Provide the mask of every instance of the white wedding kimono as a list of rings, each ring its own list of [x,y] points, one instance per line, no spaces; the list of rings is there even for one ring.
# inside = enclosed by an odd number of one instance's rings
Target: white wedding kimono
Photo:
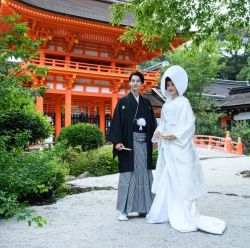
[[[171,97],[162,107],[160,123],[156,130],[160,131],[161,135],[173,134],[178,138],[172,141],[153,136],[152,142],[158,142],[158,158],[152,188],[152,192],[156,194],[155,198],[150,211],[146,218],[148,223],[157,223],[170,222],[171,226],[177,230],[183,232],[195,231],[199,229],[210,233],[221,234],[224,232],[226,226],[224,221],[214,218],[200,215],[196,206],[196,200],[207,193],[207,189],[200,161],[195,148],[193,140],[195,129],[195,117],[188,99],[181,95],[172,100]]]

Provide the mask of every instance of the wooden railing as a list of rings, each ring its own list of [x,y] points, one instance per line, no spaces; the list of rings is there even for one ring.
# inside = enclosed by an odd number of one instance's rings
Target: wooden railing
[[[46,59],[32,59],[31,62],[37,65],[45,66],[49,66],[51,68],[58,69],[62,69],[62,68],[66,71],[68,70],[77,72],[81,72],[85,71],[86,72],[95,74],[96,73],[102,73],[114,75],[121,76],[121,75],[127,78],[132,71],[133,70],[129,68],[119,67],[114,67],[110,66],[93,64],[78,62],[69,61],[54,59],[44,58]],[[155,80],[157,75],[157,72],[144,72],[144,75],[146,79],[151,80]]]
[[[194,143],[199,147],[209,148],[211,149],[215,149],[228,152],[231,153],[239,154],[243,154],[243,145],[240,138],[239,137],[237,142],[233,141],[232,140],[229,133],[227,133],[227,137],[225,138],[213,136],[199,135],[195,135],[194,139]]]

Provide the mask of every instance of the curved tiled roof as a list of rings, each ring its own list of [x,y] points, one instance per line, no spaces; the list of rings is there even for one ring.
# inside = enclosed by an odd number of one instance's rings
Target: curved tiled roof
[[[243,93],[237,93],[232,95],[228,95],[224,100],[220,102],[219,106],[223,108],[233,107],[246,106],[250,106],[250,92],[247,92]]]
[[[111,0],[19,0],[19,2],[26,4],[30,6],[34,7],[48,11],[65,15],[75,17],[87,19],[97,21],[108,23],[111,21],[111,11],[110,6],[115,1]],[[122,24],[125,25],[132,26],[133,22],[133,17],[128,17],[123,20]]]
[[[217,79],[216,81],[206,86],[204,90],[204,93],[216,96],[216,95],[223,96],[225,97],[229,95],[229,93],[232,88],[245,87],[247,86],[247,81],[239,81],[227,80]]]

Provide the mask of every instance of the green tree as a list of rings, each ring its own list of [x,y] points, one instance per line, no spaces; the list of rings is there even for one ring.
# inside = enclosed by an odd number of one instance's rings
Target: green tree
[[[250,55],[247,60],[247,63],[241,70],[238,74],[237,77],[238,80],[245,80],[250,82]]]
[[[27,36],[29,29],[26,23],[19,22],[19,16],[10,16],[8,17],[3,17],[2,23],[3,21],[5,24],[5,31],[2,32],[0,38],[0,112],[1,120],[6,119],[6,114],[11,113],[17,113],[16,116],[20,115],[23,119],[26,115],[29,119],[38,120],[37,125],[42,124],[40,127],[44,127],[42,136],[38,137],[34,130],[30,130],[27,124],[20,128],[18,123],[14,121],[9,126],[13,127],[14,133],[9,128],[8,134],[2,129],[0,135],[14,136],[17,134],[17,130],[20,130],[19,134],[23,133],[26,135],[35,135],[37,141],[40,138],[46,138],[52,130],[46,118],[37,112],[34,103],[34,95],[44,91],[44,89],[39,89],[34,86],[30,87],[22,87],[29,85],[31,81],[31,78],[35,76],[39,78],[46,76],[48,69],[32,65],[29,61],[33,58],[38,56],[38,50],[43,40],[38,40],[36,41]],[[20,62],[11,62],[11,60],[16,60]],[[26,144],[29,139],[23,140]],[[36,141],[31,138],[32,142]],[[24,125],[25,120],[22,120]]]
[[[230,30],[227,34],[221,35],[218,36],[218,40],[220,41],[222,48],[221,47],[221,52],[223,56],[220,61],[225,64],[225,67],[220,71],[221,78],[230,80],[234,80],[238,79],[238,75],[241,70],[247,65],[247,60],[249,56],[250,42],[250,28],[247,29],[235,30],[234,29]],[[226,37],[227,39],[224,38]]]
[[[225,68],[221,71],[221,77],[222,79],[231,80],[236,80],[240,78],[238,75],[241,71],[246,66],[247,62],[247,56],[245,55],[241,55],[235,54],[231,56],[227,56],[223,57],[221,61],[225,64]],[[243,78],[242,80],[244,80]]]
[[[112,6],[112,20],[113,24],[120,24],[126,15],[129,14],[134,17],[134,23],[133,27],[128,27],[126,33],[122,36],[122,40],[131,42],[137,40],[138,38],[142,40],[143,44],[147,44],[152,48],[159,46],[164,50],[168,50],[170,41],[179,36],[186,37],[188,40],[192,34],[190,31],[194,25],[196,31],[193,37],[195,41],[200,42],[214,34],[224,33],[228,30],[233,28],[238,29],[249,28],[250,18],[250,5],[248,0],[227,0],[223,1],[213,0],[200,1],[192,0],[187,1],[183,0],[178,1],[174,0],[127,0],[129,1],[118,2]]]
[[[45,90],[32,87],[22,87],[29,85],[33,76],[42,77],[46,76],[47,68],[38,67],[29,63],[30,60],[38,55],[38,50],[43,40],[36,41],[27,36],[29,29],[26,23],[21,23],[18,16],[3,17],[1,21],[1,25],[5,26],[5,31],[2,32],[0,38],[0,117],[1,121],[0,144],[0,176],[1,180],[0,195],[0,217],[8,218],[19,212],[18,220],[22,220],[28,218],[28,223],[35,222],[40,226],[47,222],[40,216],[32,216],[30,211],[23,206],[18,192],[9,190],[15,184],[20,191],[20,185],[22,185],[26,195],[28,187],[32,188],[30,191],[37,189],[41,192],[50,189],[52,192],[58,189],[64,181],[64,176],[66,173],[66,169],[62,168],[62,165],[57,164],[56,158],[51,158],[47,157],[46,153],[33,154],[24,152],[22,148],[30,142],[29,136],[32,136],[31,142],[34,142],[49,135],[51,128],[46,118],[37,112],[34,103],[34,93],[39,93]],[[46,176],[42,178],[41,173],[37,173],[35,179],[34,172],[42,168],[47,168],[43,172]],[[55,185],[52,186],[49,184],[54,178]],[[13,59],[20,62],[11,62]],[[57,181],[57,176],[62,177]],[[34,180],[34,184],[29,183]]]
[[[232,138],[236,141],[238,138],[239,137],[241,138],[244,145],[244,150],[242,151],[246,154],[249,154],[250,152],[250,123],[246,122],[248,121],[242,120],[244,121],[237,121],[233,122],[233,125],[231,131]]]
[[[43,41],[41,40],[34,40],[27,36],[29,29],[27,23],[20,23],[18,14],[14,16],[2,17],[2,22],[5,23],[6,29],[1,33],[0,40],[0,105],[0,110],[11,110],[23,108],[33,108],[34,105],[31,96],[35,93],[40,93],[45,90],[32,87],[21,87],[24,86],[29,85],[32,77],[36,75],[39,79],[45,76],[49,68],[39,67],[28,62],[39,55],[38,50]],[[16,61],[18,62],[11,62]]]

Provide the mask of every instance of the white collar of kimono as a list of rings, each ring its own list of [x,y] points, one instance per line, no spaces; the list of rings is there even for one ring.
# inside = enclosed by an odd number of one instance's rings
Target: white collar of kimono
[[[166,100],[172,100],[172,98],[168,91],[166,90],[165,89],[165,80],[168,76],[171,79],[175,86],[178,92],[179,96],[182,96],[186,90],[188,85],[188,76],[186,72],[181,66],[175,65],[170,67],[164,72],[164,73],[161,80],[161,91],[163,95],[164,96],[168,99]]]
[[[132,92],[132,94],[137,102],[138,104],[139,102],[139,96],[141,95],[135,96]]]

